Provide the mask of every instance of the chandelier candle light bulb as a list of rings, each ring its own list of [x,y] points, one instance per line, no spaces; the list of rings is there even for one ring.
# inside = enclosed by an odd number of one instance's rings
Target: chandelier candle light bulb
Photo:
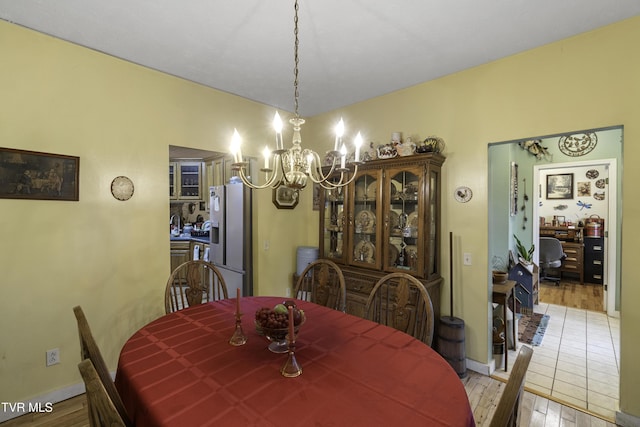
[[[283,123],[280,117],[278,112],[276,111],[274,118],[273,125],[274,128],[276,133],[276,152],[280,151],[285,149],[284,148],[282,134]],[[266,168],[269,166],[267,165],[264,167]]]
[[[336,136],[335,141],[334,151],[336,151],[337,152],[342,144],[342,137],[344,133],[344,122],[342,117],[336,126],[335,129]]]

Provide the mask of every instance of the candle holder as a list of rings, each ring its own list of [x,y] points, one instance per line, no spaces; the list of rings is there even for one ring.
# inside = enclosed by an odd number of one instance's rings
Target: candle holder
[[[229,341],[230,345],[239,346],[243,345],[247,342],[247,338],[244,333],[242,327],[241,322],[241,318],[242,312],[241,314],[238,310],[235,315],[236,319],[235,329],[233,334]]]
[[[296,336],[292,337],[287,333],[288,349],[288,357],[281,369],[281,373],[284,377],[293,378],[298,376],[302,374],[302,368],[298,363],[295,356],[295,337]]]

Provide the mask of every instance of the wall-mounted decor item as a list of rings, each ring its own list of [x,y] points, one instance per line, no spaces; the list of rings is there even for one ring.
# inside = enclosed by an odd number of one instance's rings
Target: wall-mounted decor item
[[[0,147],[0,198],[75,201],[79,201],[79,157],[14,149]]]
[[[114,198],[121,201],[125,201],[130,199],[134,193],[134,185],[130,178],[123,176],[119,176],[114,178],[111,184],[111,192]]]
[[[546,199],[573,199],[573,173],[566,174],[561,174],[547,175],[547,186]]]
[[[275,206],[279,209],[294,209],[298,203],[299,195],[299,190],[287,187],[287,186],[282,185],[273,190],[272,199]]]
[[[580,197],[584,197],[591,196],[591,184],[590,180],[585,182],[577,182],[577,196]]]
[[[514,162],[511,163],[510,176],[510,216],[514,216],[517,215],[518,209],[518,165]]]
[[[595,148],[597,144],[597,136],[595,132],[591,132],[589,133],[579,133],[560,137],[558,145],[561,152],[566,155],[572,157],[582,156],[587,154]]]
[[[468,187],[465,186],[461,186],[455,189],[454,196],[455,200],[461,203],[465,203],[469,201],[470,201],[473,195],[472,190]]]
[[[541,138],[536,140],[531,140],[523,141],[519,142],[519,146],[533,155],[538,159],[542,159],[544,158],[551,157],[551,155],[548,151],[547,147],[541,146],[542,142]]]

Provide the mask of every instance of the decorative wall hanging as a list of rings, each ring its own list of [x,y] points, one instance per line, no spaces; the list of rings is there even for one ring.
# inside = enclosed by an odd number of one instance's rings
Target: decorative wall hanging
[[[79,157],[5,148],[0,148],[0,198],[75,201],[79,201]]]
[[[455,200],[461,203],[465,203],[469,201],[470,201],[473,195],[472,190],[468,187],[465,186],[461,186],[455,189],[454,196]]]
[[[518,211],[518,165],[514,162],[512,162],[510,172],[510,201],[511,199],[510,206],[510,216],[515,216]]]
[[[523,220],[522,229],[526,231],[526,224],[528,220],[526,212],[526,203],[529,199],[526,188],[526,178],[523,178],[523,202],[521,208],[520,208],[523,213]]]
[[[131,179],[125,176],[119,176],[114,178],[111,184],[111,192],[114,198],[121,201],[125,201],[130,199],[134,193],[134,185]]]
[[[547,147],[543,147],[541,144],[542,142],[541,138],[536,140],[531,140],[523,141],[519,142],[519,146],[533,155],[538,159],[549,158],[552,156],[548,151]]]
[[[577,196],[580,197],[586,197],[591,196],[591,182],[589,181],[585,181],[581,182],[577,182]]]
[[[564,136],[560,137],[558,145],[561,152],[566,155],[572,157],[576,157],[585,155],[592,151],[597,146],[597,136],[595,132],[588,133],[583,133]]]
[[[278,209],[293,209],[297,206],[299,199],[299,190],[288,187],[284,185],[282,185],[277,188],[273,190],[272,197],[272,201]]]
[[[573,173],[567,174],[561,174],[547,175],[547,190],[546,199],[573,199]]]

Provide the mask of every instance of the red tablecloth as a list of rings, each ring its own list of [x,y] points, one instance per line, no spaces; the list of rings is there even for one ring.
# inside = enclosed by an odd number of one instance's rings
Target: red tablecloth
[[[267,340],[255,333],[254,312],[262,306],[271,307],[284,299],[271,297],[246,297],[241,299],[242,323],[248,343],[237,348],[227,343],[234,330],[235,298],[198,306],[164,316],[142,328],[129,339],[121,352],[116,377],[116,385],[135,426],[281,426],[452,426],[459,427],[475,425],[464,386],[448,363],[431,348],[401,332],[363,319],[302,301],[296,303],[305,310],[307,320],[300,330],[296,346],[296,357],[304,372],[298,378],[285,378],[279,373],[287,355],[270,353]]]

